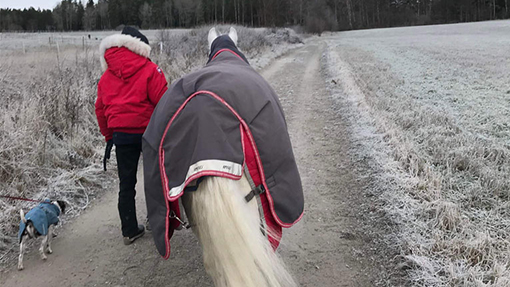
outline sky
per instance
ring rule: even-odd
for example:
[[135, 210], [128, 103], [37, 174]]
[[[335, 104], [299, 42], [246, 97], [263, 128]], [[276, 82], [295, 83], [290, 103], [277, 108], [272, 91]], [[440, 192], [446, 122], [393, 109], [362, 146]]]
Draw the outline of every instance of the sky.
[[21, 9], [25, 8], [34, 7], [35, 9], [39, 8], [44, 9], [53, 9], [57, 4], [61, 2], [62, 1], [56, 0], [0, 0], [0, 8], [4, 8]]

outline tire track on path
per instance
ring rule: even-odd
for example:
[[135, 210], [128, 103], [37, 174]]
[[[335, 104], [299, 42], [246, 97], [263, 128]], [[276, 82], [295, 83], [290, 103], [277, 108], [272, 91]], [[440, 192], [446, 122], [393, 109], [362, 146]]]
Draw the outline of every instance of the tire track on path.
[[305, 193], [305, 217], [294, 227], [285, 231], [280, 252], [303, 286], [373, 286], [373, 271], [364, 256], [365, 241], [363, 236], [357, 235], [358, 222], [357, 213], [362, 211], [352, 207], [359, 203], [363, 192], [349, 154], [350, 145], [348, 132], [326, 87], [326, 83], [321, 74], [321, 57], [326, 47], [324, 42], [319, 41], [306, 46], [281, 59], [270, 67], [262, 71], [262, 75], [267, 79], [276, 90], [286, 114], [287, 122]]

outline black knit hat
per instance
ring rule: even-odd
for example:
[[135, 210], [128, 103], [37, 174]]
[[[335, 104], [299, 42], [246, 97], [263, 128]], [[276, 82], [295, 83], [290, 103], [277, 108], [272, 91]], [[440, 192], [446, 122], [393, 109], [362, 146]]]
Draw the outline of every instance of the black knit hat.
[[125, 26], [122, 31], [121, 34], [128, 35], [139, 39], [148, 45], [149, 45], [149, 42], [146, 36], [142, 34], [139, 30], [133, 27], [129, 26]]

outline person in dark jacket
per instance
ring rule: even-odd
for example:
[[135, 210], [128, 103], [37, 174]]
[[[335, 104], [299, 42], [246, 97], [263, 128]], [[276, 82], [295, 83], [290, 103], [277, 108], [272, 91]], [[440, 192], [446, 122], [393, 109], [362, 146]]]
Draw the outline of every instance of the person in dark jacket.
[[124, 244], [129, 245], [138, 238], [144, 235], [145, 229], [143, 225], [138, 225], [135, 204], [135, 190], [137, 169], [141, 150], [141, 139], [153, 112], [160, 99], [167, 89], [167, 82], [161, 69], [149, 59], [150, 51], [149, 41], [143, 34], [133, 27], [126, 26], [120, 34], [111, 35], [103, 40], [100, 45], [101, 63], [104, 72], [98, 84], [98, 96], [95, 106], [97, 119], [101, 132], [107, 143], [103, 164], [106, 171], [106, 162], [109, 158], [111, 149], [115, 143], [120, 184], [118, 207], [124, 240]]

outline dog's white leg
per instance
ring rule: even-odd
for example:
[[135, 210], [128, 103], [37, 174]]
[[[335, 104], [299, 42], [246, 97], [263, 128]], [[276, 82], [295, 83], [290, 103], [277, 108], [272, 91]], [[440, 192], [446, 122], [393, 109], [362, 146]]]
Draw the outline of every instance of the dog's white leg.
[[50, 225], [48, 229], [48, 234], [47, 239], [48, 237], [47, 248], [47, 253], [49, 254], [53, 254], [51, 246], [53, 235], [53, 225]]
[[27, 221], [25, 217], [25, 215], [22, 209], [20, 209], [20, 216], [22, 221], [23, 221], [26, 225]]
[[48, 241], [49, 234], [43, 236], [43, 238], [40, 249], [39, 249], [42, 261], [47, 259], [47, 256], [45, 254], [46, 248]]
[[23, 259], [25, 248], [25, 242], [27, 238], [27, 236], [22, 236], [22, 239], [20, 245], [20, 253], [18, 263], [18, 270], [23, 270], [24, 268], [23, 263]]

